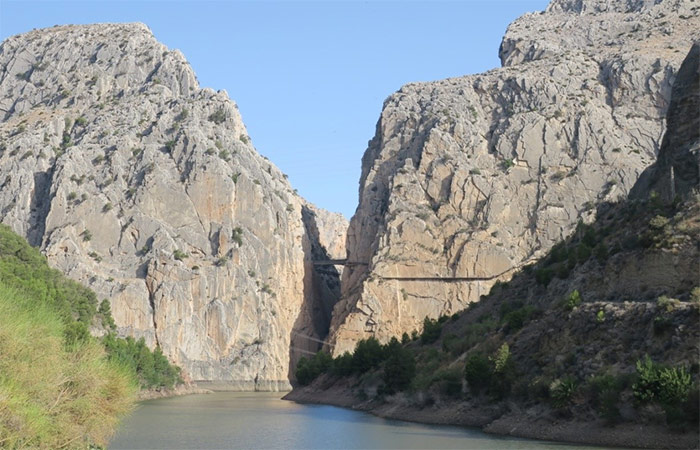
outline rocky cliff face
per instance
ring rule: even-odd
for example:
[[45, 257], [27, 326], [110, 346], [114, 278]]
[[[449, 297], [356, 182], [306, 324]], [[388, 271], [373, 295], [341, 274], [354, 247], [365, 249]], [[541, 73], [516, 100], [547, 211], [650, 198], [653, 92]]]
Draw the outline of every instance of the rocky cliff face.
[[359, 264], [347, 267], [342, 277], [342, 298], [333, 311], [330, 346], [335, 354], [352, 349], [356, 340], [373, 334], [382, 340], [420, 328], [423, 317], [454, 313], [487, 292], [496, 280], [509, 278], [513, 271], [543, 255], [554, 243], [569, 235], [579, 220], [592, 221], [595, 203], [625, 197], [643, 169], [655, 160], [661, 140], [674, 75], [700, 29], [700, 7], [691, 1], [671, 0], [658, 1], [554, 0], [544, 13], [527, 14], [510, 25], [499, 49], [503, 67], [480, 75], [407, 85], [386, 100], [375, 134], [363, 158], [359, 205], [348, 231], [348, 259]]
[[324, 339], [331, 309], [339, 294], [338, 274], [316, 272], [311, 262], [313, 252], [344, 253], [344, 219], [312, 207], [294, 193], [284, 175], [253, 148], [236, 106], [225, 93], [201, 88], [183, 55], [160, 44], [143, 24], [118, 25], [66, 26], [34, 31], [7, 39], [0, 48], [0, 218], [45, 253], [50, 264], [109, 299], [120, 334], [144, 338], [150, 346], [157, 345], [194, 380], [217, 380], [245, 389], [275, 389], [288, 387], [289, 360], [298, 357], [289, 340], [301, 336], [300, 348], [316, 350], [318, 343], [307, 338]]

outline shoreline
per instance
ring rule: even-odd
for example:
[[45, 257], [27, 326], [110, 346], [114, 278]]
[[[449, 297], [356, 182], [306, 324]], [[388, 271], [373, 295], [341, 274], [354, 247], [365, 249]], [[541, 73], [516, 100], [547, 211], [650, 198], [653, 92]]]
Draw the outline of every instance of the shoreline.
[[210, 394], [214, 392], [212, 390], [201, 388], [195, 385], [182, 384], [170, 389], [155, 389], [139, 390], [137, 397], [137, 402], [165, 398], [196, 394]]
[[486, 409], [473, 407], [466, 402], [447, 402], [423, 408], [395, 402], [380, 403], [374, 400], [360, 400], [349, 389], [334, 387], [323, 391], [314, 391], [308, 387], [297, 388], [285, 395], [282, 399], [302, 404], [322, 404], [336, 406], [369, 413], [383, 418], [435, 425], [447, 425], [478, 428], [490, 434], [572, 444], [613, 447], [649, 449], [665, 448], [672, 449], [700, 449], [700, 439], [697, 432], [672, 432], [662, 425], [620, 424], [613, 427], [605, 426], [602, 421], [580, 422], [562, 420], [554, 422], [542, 419], [532, 419], [524, 412], [506, 412], [501, 405]]

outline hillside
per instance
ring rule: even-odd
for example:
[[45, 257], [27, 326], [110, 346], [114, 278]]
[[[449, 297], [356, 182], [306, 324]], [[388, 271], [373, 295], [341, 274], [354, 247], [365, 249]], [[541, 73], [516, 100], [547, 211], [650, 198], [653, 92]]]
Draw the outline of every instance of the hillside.
[[647, 169], [626, 200], [601, 204], [591, 225], [579, 222], [571, 236], [555, 245], [538, 263], [526, 266], [507, 283], [496, 283], [488, 294], [462, 312], [435, 320], [425, 318], [422, 329], [382, 346], [375, 340], [361, 341], [353, 353], [333, 359], [322, 353], [300, 364], [301, 381], [309, 386], [297, 388], [285, 398], [298, 401], [330, 403], [370, 411], [376, 414], [410, 420], [480, 426], [491, 432], [544, 439], [648, 448], [694, 448], [699, 444], [700, 398], [700, 282], [698, 275], [700, 231], [700, 178], [698, 171], [700, 128], [700, 45], [695, 43], [675, 78], [667, 119], [668, 126], [660, 148], [658, 162]]
[[347, 259], [360, 263], [343, 271], [342, 296], [334, 310], [327, 349], [338, 355], [353, 348], [359, 339], [375, 336], [382, 342], [420, 327], [425, 316], [435, 318], [460, 311], [489, 291], [496, 281], [507, 281], [517, 271], [545, 256], [554, 244], [571, 235], [579, 221], [592, 222], [597, 204], [624, 199], [643, 170], [655, 161], [661, 142], [673, 79], [687, 51], [700, 36], [700, 6], [686, 0], [637, 1], [553, 0], [545, 12], [522, 15], [507, 28], [499, 53], [503, 67], [480, 74], [404, 86], [386, 100], [373, 137], [363, 157], [359, 204], [348, 230]]
[[[92, 325], [104, 332], [109, 330], [111, 318], [108, 310], [99, 307], [94, 293], [48, 267], [45, 258], [2, 224], [0, 231], [0, 348], [0, 448], [85, 448], [89, 445], [106, 445], [120, 418], [130, 411], [136, 398], [137, 382], [150, 386], [173, 383], [159, 379], [152, 384], [141, 367], [131, 366], [113, 352], [106, 354], [104, 344], [88, 335], [88, 326]], [[128, 357], [152, 361], [153, 355], [147, 348], [143, 356], [132, 353]], [[166, 370], [175, 370], [164, 360]]]

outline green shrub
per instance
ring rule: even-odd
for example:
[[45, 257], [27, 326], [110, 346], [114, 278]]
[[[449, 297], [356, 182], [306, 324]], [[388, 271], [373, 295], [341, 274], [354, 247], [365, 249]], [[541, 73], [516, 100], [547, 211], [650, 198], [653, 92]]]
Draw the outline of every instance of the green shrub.
[[331, 373], [337, 376], [348, 376], [352, 374], [354, 369], [353, 359], [353, 355], [349, 352], [346, 351], [341, 355], [337, 357], [333, 360], [333, 364], [331, 369]]
[[173, 256], [175, 260], [181, 261], [189, 256], [188, 255], [188, 254], [178, 249], [177, 249], [173, 252]]
[[249, 143], [249, 139], [247, 135], [241, 134], [239, 137], [239, 139], [242, 143], [247, 144]]
[[664, 295], [657, 298], [657, 308], [663, 312], [670, 312], [674, 310], [680, 303], [677, 299], [670, 298]]
[[591, 248], [595, 247], [598, 242], [598, 236], [595, 228], [589, 225], [582, 225], [583, 231], [582, 243], [586, 245], [587, 247]]
[[453, 398], [460, 398], [462, 391], [462, 377], [459, 369], [442, 369], [435, 373], [433, 377], [432, 384], [437, 386], [438, 389], [441, 394]]
[[103, 299], [100, 304], [97, 312], [101, 317], [101, 322], [103, 327], [108, 330], [116, 331], [116, 324], [111, 313], [111, 307], [110, 303], [107, 299]]
[[537, 313], [537, 309], [531, 305], [527, 305], [509, 312], [503, 317], [503, 323], [505, 323], [505, 331], [508, 333], [513, 332], [518, 330]]
[[606, 246], [603, 242], [600, 242], [594, 249], [594, 255], [598, 261], [598, 262], [602, 264], [606, 262], [608, 258], [609, 254], [608, 250]]
[[576, 248], [576, 254], [577, 262], [579, 263], [583, 263], [587, 261], [590, 257], [592, 253], [591, 248], [587, 245], [584, 243], [580, 243]]
[[599, 323], [599, 324], [604, 322], [605, 320], [605, 314], [603, 310], [599, 310], [596, 314], [596, 322]]
[[510, 357], [510, 352], [509, 347], [507, 343], [503, 343], [496, 352], [494, 356], [491, 360], [493, 364], [493, 373], [502, 373], [506, 370], [509, 363]]
[[84, 242], [85, 241], [89, 241], [92, 239], [92, 235], [90, 231], [87, 229], [85, 229], [81, 234], [80, 232], [80, 236], [82, 236]]
[[328, 371], [331, 367], [333, 363], [333, 359], [327, 352], [319, 351], [314, 356], [309, 359], [302, 357], [298, 362], [295, 374], [297, 381], [302, 385], [308, 385], [321, 374]]
[[690, 301], [697, 304], [700, 303], [700, 287], [696, 287], [691, 290], [690, 295]]
[[542, 285], [546, 287], [550, 283], [553, 278], [554, 274], [551, 268], [540, 268], [535, 271], [535, 279], [537, 283]]
[[640, 403], [657, 403], [664, 407], [668, 424], [676, 424], [681, 423], [692, 418], [692, 415], [684, 413], [684, 404], [688, 401], [692, 386], [691, 374], [683, 367], [676, 367], [672, 368], [656, 365], [647, 354], [643, 360], [638, 360], [636, 364], [637, 374], [637, 380], [632, 387], [634, 398]]
[[431, 319], [425, 316], [423, 323], [423, 330], [420, 336], [422, 344], [429, 344], [435, 342], [440, 336], [442, 329], [442, 324], [439, 320]]
[[562, 379], [555, 380], [550, 386], [550, 391], [554, 406], [559, 408], [567, 406], [572, 402], [573, 398], [577, 391], [578, 387], [575, 377], [567, 376]]
[[237, 247], [241, 247], [243, 242], [242, 243], [243, 230], [241, 227], [237, 227], [232, 230], [232, 240], [239, 246]]
[[372, 337], [365, 340], [359, 340], [353, 354], [353, 367], [355, 372], [361, 374], [379, 366], [380, 363], [384, 360], [385, 354], [384, 349], [376, 338]]
[[131, 336], [124, 339], [117, 338], [112, 332], [101, 338], [110, 360], [115, 361], [129, 368], [138, 379], [142, 388], [171, 388], [176, 384], [182, 382], [179, 367], [171, 365], [158, 346], [153, 352], [147, 347], [143, 338], [135, 341]]
[[608, 374], [603, 374], [591, 378], [587, 383], [587, 388], [591, 404], [608, 423], [614, 423], [618, 421], [621, 415], [619, 408], [620, 396], [624, 386], [621, 378]]
[[393, 338], [386, 347], [384, 353], [388, 356], [384, 364], [384, 374], [383, 379], [387, 393], [391, 393], [404, 390], [410, 385], [416, 373], [416, 365], [415, 358], [412, 351], [402, 346], [395, 338]]
[[491, 376], [491, 365], [489, 359], [481, 353], [474, 353], [468, 357], [465, 367], [465, 378], [471, 390], [477, 393], [488, 387]]
[[656, 215], [656, 216], [651, 219], [650, 219], [649, 223], [650, 227], [654, 229], [659, 230], [663, 229], [669, 222], [669, 219], [665, 217], [660, 215]]
[[219, 124], [223, 123], [227, 118], [225, 110], [222, 108], [211, 114], [208, 118], [209, 121], [213, 122], [218, 125]]
[[581, 304], [581, 297], [578, 290], [573, 290], [569, 295], [564, 301], [564, 307], [567, 311], [571, 311], [577, 307]]

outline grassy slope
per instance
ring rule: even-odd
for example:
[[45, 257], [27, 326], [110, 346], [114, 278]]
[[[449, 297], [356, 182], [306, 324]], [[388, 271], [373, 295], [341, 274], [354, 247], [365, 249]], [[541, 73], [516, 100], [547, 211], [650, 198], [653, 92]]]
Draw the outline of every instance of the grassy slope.
[[[113, 333], [113, 320], [106, 300], [99, 305], [94, 292], [49, 267], [44, 256], [4, 225], [0, 225], [0, 338], [0, 448], [85, 448], [87, 444], [105, 445], [119, 418], [131, 409], [138, 387], [172, 387], [179, 379], [179, 368], [171, 365], [158, 349], [151, 351], [139, 340], [117, 338]], [[88, 334], [89, 327], [104, 328], [108, 333], [99, 341]]]
[[66, 323], [56, 313], [55, 309], [17, 290], [0, 283], [0, 410], [0, 448], [84, 448], [88, 444], [106, 445], [120, 417], [129, 412], [134, 400], [136, 387], [132, 375], [122, 366], [108, 360], [102, 347], [98, 341], [91, 339], [67, 346], [65, 340]]

